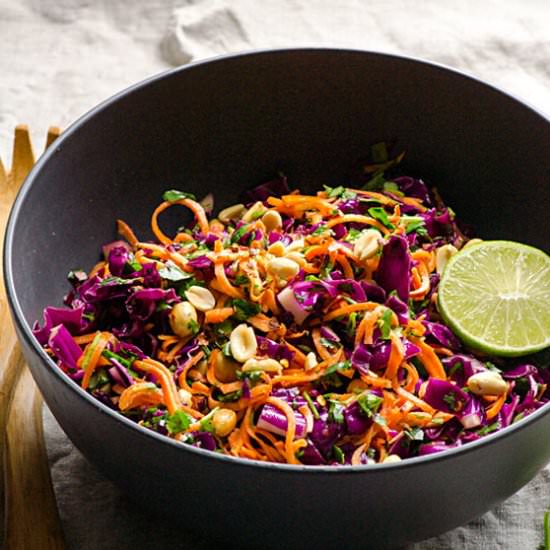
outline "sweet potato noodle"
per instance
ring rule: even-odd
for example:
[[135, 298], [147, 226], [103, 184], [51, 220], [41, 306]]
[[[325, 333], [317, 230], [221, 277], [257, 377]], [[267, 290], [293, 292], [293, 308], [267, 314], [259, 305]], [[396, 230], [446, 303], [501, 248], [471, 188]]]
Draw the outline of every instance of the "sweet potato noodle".
[[[364, 167], [364, 185], [328, 187], [312, 196], [290, 191], [283, 176], [249, 192], [245, 201], [212, 216], [213, 199], [210, 194], [198, 203], [194, 195], [169, 190], [151, 218], [156, 242], [142, 242], [121, 219], [117, 226], [123, 239], [103, 246], [103, 259], [87, 273], [76, 270], [68, 274], [72, 287], [62, 307], [46, 307], [43, 326], [34, 325], [35, 336], [69, 378], [106, 405], [147, 428], [182, 443], [233, 456], [265, 461], [313, 465], [371, 464], [428, 454], [463, 445], [521, 419], [548, 401], [547, 371], [526, 363], [509, 364], [495, 358], [474, 356], [440, 320], [436, 300], [439, 277], [448, 258], [469, 241], [435, 190], [429, 190], [422, 180], [396, 174], [398, 158], [390, 161], [385, 155]], [[158, 226], [161, 213], [176, 204], [189, 208], [194, 220], [171, 237]]]

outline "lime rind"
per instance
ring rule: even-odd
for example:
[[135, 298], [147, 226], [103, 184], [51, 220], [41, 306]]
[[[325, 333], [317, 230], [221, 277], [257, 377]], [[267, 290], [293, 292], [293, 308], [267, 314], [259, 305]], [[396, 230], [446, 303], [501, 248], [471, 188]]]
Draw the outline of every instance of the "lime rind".
[[444, 321], [466, 345], [493, 355], [515, 357], [534, 353], [550, 346], [550, 257], [542, 251], [530, 246], [509, 241], [485, 241], [469, 246], [455, 254], [449, 261], [442, 276], [438, 292], [438, 307]]

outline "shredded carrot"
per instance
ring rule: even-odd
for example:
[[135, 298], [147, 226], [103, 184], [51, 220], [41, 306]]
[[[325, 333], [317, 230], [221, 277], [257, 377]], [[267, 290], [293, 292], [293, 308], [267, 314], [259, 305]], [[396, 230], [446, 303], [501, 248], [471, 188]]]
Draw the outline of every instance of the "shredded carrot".
[[281, 399], [272, 396], [267, 399], [267, 403], [268, 403], [276, 407], [284, 413], [287, 419], [287, 429], [285, 438], [286, 458], [288, 464], [299, 464], [299, 462], [295, 456], [295, 452], [292, 445], [295, 435], [296, 425], [296, 421], [294, 413], [290, 406], [286, 402]]
[[227, 319], [232, 315], [233, 315], [235, 311], [233, 307], [226, 307], [220, 308], [210, 310], [205, 312], [205, 317], [203, 322], [213, 324], [221, 323]]
[[375, 219], [367, 216], [356, 214], [347, 214], [342, 216], [332, 219], [326, 224], [328, 228], [332, 228], [336, 225], [353, 222], [372, 226], [380, 230], [384, 234], [388, 234], [390, 230]]
[[158, 379], [162, 389], [164, 402], [170, 414], [174, 414], [177, 410], [183, 408], [174, 382], [172, 373], [162, 364], [159, 362], [151, 359], [135, 360], [133, 365], [137, 368], [153, 375]]
[[119, 405], [120, 410], [124, 411], [135, 408], [145, 406], [154, 406], [163, 403], [163, 393], [155, 386], [157, 385], [147, 382], [138, 382], [126, 388], [120, 396]]
[[158, 218], [161, 213], [171, 206], [178, 204], [189, 208], [193, 213], [202, 233], [206, 235], [209, 231], [209, 224], [204, 210], [200, 204], [188, 198], [172, 201], [174, 202], [166, 201], [158, 206], [153, 213], [151, 221], [151, 227], [154, 234], [158, 241], [165, 245], [169, 244], [173, 241], [163, 233], [158, 224]]
[[328, 321], [336, 318], [342, 316], [348, 315], [353, 312], [366, 310], [371, 311], [380, 305], [374, 302], [364, 302], [362, 303], [348, 304], [340, 307], [332, 311], [324, 316], [323, 320]]
[[390, 335], [391, 343], [391, 348], [390, 355], [385, 373], [385, 377], [390, 380], [396, 377], [398, 370], [402, 363], [404, 358], [405, 352], [404, 346], [400, 338], [393, 331]]
[[317, 328], [312, 331], [312, 338], [316, 349], [318, 354], [323, 360], [327, 360], [331, 359], [332, 355], [321, 342], [321, 337], [320, 330], [321, 329]]
[[217, 263], [214, 268], [215, 272], [216, 280], [219, 290], [229, 296], [235, 298], [244, 299], [244, 295], [241, 289], [233, 286], [229, 281], [225, 273], [224, 264], [222, 263]]
[[118, 219], [117, 222], [117, 233], [119, 234], [135, 249], [137, 245], [138, 240], [132, 229], [122, 220]]
[[411, 336], [409, 339], [414, 344], [419, 347], [421, 351], [418, 357], [421, 362], [430, 376], [437, 379], [446, 380], [447, 378], [443, 365], [431, 346], [422, 339]]
[[505, 402], [507, 397], [507, 392], [502, 393], [496, 401], [486, 410], [486, 416], [488, 421], [497, 416]]
[[184, 364], [178, 378], [178, 383], [181, 388], [191, 393], [195, 393], [193, 386], [189, 387], [187, 383], [187, 374], [192, 367], [202, 360], [204, 356], [204, 352], [200, 351], [187, 360]]
[[84, 376], [81, 383], [82, 389], [87, 389], [92, 375], [98, 364], [102, 353], [112, 338], [111, 334], [104, 332], [97, 332], [92, 342], [88, 344], [83, 354], [78, 361], [79, 365], [84, 371]]

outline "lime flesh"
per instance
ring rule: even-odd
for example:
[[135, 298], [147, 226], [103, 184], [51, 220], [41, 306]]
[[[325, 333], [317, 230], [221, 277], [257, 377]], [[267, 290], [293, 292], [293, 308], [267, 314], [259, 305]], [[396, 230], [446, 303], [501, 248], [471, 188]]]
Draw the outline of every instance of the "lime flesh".
[[438, 307], [444, 321], [462, 340], [466, 345], [490, 354], [501, 356], [520, 356], [536, 352], [550, 346], [550, 257], [542, 251], [527, 245], [506, 241], [486, 241], [466, 247], [455, 254], [449, 261], [443, 272], [438, 291]]

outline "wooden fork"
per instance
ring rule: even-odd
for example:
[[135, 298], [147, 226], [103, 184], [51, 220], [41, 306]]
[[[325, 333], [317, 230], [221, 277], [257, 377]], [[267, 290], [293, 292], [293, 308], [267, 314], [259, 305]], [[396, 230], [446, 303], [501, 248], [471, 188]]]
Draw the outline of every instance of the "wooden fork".
[[[10, 550], [63, 550], [65, 546], [62, 529], [52, 485], [43, 435], [42, 398], [25, 364], [10, 316], [4, 289], [4, 277], [0, 270], [1, 287], [0, 292], [0, 422], [0, 466], [2, 473], [0, 480], [0, 529], [0, 547]], [[24, 124], [15, 128], [11, 171], [6, 170], [0, 158], [0, 235], [4, 235], [8, 214], [19, 187], [34, 164], [35, 159], [28, 129]], [[46, 148], [56, 139], [60, 132], [58, 128], [53, 127], [48, 130]]]

